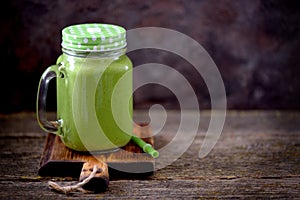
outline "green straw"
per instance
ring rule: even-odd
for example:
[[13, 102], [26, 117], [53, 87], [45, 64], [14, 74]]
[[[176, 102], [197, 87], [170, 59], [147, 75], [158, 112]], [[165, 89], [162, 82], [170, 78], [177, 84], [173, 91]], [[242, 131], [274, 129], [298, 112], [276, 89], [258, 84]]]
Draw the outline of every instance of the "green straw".
[[134, 136], [132, 136], [131, 140], [135, 142], [139, 147], [143, 149], [144, 152], [149, 154], [150, 155], [154, 158], [157, 158], [159, 156], [159, 152], [154, 149], [151, 144], [144, 142], [141, 138]]

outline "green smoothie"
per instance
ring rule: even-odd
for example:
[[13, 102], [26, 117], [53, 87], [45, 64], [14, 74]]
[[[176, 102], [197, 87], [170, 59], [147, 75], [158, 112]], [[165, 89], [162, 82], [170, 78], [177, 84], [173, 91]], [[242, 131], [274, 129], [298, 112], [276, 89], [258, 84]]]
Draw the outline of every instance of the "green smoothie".
[[[60, 67], [60, 74], [57, 78], [57, 107], [58, 118], [62, 119], [63, 123], [61, 127], [62, 141], [69, 147], [81, 151], [95, 151], [108, 150], [123, 146], [127, 144], [131, 138], [132, 124], [132, 77], [131, 73], [132, 67], [132, 63], [125, 54], [117, 58], [106, 58], [101, 60], [93, 58], [78, 58], [64, 54], [58, 59], [65, 65]], [[114, 94], [114, 103], [117, 102], [118, 110], [118, 119], [122, 119], [122, 127], [119, 127], [114, 118], [112, 110], [112, 95], [116, 84], [125, 73], [130, 73], [126, 76], [128, 84], [122, 84], [121, 88], [123, 92], [118, 94]]]

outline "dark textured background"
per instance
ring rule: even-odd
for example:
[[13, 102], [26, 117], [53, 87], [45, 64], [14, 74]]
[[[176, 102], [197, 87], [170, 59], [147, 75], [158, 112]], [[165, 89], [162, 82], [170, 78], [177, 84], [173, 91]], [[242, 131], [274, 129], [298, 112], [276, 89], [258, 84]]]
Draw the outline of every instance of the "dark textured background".
[[[291, 1], [243, 0], [239, 1], [221, 0], [158, 1], [120, 0], [114, 1], [106, 0], [102, 1], [94, 0], [83, 1], [63, 0], [5, 0], [1, 6], [1, 31], [0, 35], [1, 53], [1, 93], [0, 112], [34, 111], [37, 87], [39, 78], [46, 67], [54, 63], [56, 59], [61, 53], [60, 45], [61, 41], [61, 29], [66, 26], [74, 24], [92, 22], [119, 24], [127, 29], [148, 26], [155, 26], [173, 29], [181, 32], [198, 41], [208, 52], [214, 60], [218, 67], [224, 80], [227, 96], [228, 108], [233, 109], [300, 109], [300, 103], [300, 56], [298, 51], [300, 46], [300, 6], [297, 0]], [[206, 87], [202, 80], [185, 61], [167, 52], [150, 50], [142, 50], [128, 54], [136, 65], [149, 62], [157, 62], [166, 64], [177, 69], [190, 81], [198, 96], [200, 108], [210, 108], [209, 94]], [[145, 108], [154, 103], [161, 103], [169, 108], [179, 108], [176, 99], [166, 88], [155, 85], [148, 85], [135, 92], [135, 108]], [[48, 100], [48, 110], [55, 109], [54, 100]], [[50, 96], [55, 94], [54, 88], [50, 89]]]

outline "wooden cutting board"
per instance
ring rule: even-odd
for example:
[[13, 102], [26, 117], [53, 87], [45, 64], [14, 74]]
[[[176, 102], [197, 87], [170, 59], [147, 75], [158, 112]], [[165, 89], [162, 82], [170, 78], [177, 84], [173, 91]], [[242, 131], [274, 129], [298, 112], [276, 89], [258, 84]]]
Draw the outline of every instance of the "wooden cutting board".
[[[80, 181], [88, 177], [91, 173], [94, 165], [98, 165], [98, 170], [95, 177], [87, 184], [82, 188], [97, 192], [106, 190], [109, 183], [109, 179], [134, 178], [140, 178], [151, 174], [154, 170], [154, 159], [143, 151], [141, 148], [131, 141], [125, 146], [121, 148], [122, 150], [106, 153], [91, 154], [87, 152], [80, 152], [69, 149], [62, 143], [59, 136], [49, 133], [46, 139], [46, 144], [42, 155], [38, 172], [39, 176], [62, 177], [70, 177], [79, 178]], [[154, 144], [154, 140], [151, 136], [150, 127], [146, 124], [140, 124], [140, 126], [135, 126], [133, 131], [135, 135], [141, 138], [146, 142], [152, 145]]]

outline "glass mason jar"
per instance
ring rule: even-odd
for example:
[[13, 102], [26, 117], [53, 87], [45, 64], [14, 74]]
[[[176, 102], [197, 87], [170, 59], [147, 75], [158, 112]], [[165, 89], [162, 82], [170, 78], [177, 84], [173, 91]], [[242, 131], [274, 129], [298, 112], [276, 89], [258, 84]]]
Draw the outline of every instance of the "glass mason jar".
[[[126, 49], [126, 33], [125, 29], [119, 26], [107, 24], [80, 24], [67, 27], [62, 30], [62, 50], [63, 54], [58, 58], [56, 64], [48, 67], [41, 77], [38, 90], [37, 101], [37, 117], [39, 124], [44, 131], [50, 132], [59, 135], [63, 143], [70, 148], [79, 151], [109, 151], [126, 145], [131, 140], [132, 124], [132, 64], [129, 58], [125, 55]], [[48, 121], [46, 117], [46, 99], [49, 82], [52, 78], [56, 78], [57, 101], [57, 121]]]

